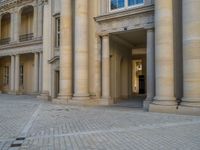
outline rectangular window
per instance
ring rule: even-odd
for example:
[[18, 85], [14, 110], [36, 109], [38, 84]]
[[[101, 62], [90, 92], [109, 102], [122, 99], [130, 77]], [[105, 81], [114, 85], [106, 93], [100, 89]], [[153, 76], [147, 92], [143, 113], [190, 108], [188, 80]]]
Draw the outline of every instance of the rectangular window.
[[24, 69], [23, 65], [20, 65], [20, 85], [23, 85], [24, 83]]
[[125, 8], [126, 8], [139, 5], [144, 4], [144, 0], [110, 0], [110, 9], [111, 11], [114, 10]]
[[60, 47], [60, 17], [56, 17], [55, 20], [55, 47], [58, 48]]
[[125, 0], [111, 0], [111, 10], [120, 9], [118, 8], [123, 8], [125, 5]]
[[144, 3], [144, 0], [128, 0], [128, 6], [132, 6], [142, 4]]
[[4, 73], [3, 84], [5, 85], [9, 85], [9, 66], [5, 66], [4, 69]]

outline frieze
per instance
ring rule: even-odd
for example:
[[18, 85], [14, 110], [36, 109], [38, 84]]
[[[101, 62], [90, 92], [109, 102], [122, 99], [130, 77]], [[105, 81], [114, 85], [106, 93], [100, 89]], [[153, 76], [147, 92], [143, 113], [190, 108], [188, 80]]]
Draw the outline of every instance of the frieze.
[[97, 17], [95, 19], [97, 23], [98, 28], [97, 26], [98, 31], [96, 31], [100, 34], [107, 33], [119, 32], [120, 31], [137, 29], [141, 28], [145, 28], [146, 25], [152, 25], [153, 27], [154, 21], [154, 7], [152, 6], [148, 6], [148, 7], [136, 9], [137, 10], [132, 10], [120, 12]]
[[[20, 7], [18, 6], [24, 5], [28, 3], [31, 3], [37, 0], [0, 0], [0, 12], [3, 12], [15, 7]], [[40, 0], [40, 3], [46, 3], [49, 1], [47, 0]]]
[[41, 41], [34, 41], [36, 42], [32, 42], [25, 44], [26, 43], [22, 44], [12, 44], [12, 46], [10, 46], [3, 48], [1, 46], [0, 52], [0, 56], [7, 56], [19, 54], [33, 53], [36, 52], [42, 52], [43, 46]]

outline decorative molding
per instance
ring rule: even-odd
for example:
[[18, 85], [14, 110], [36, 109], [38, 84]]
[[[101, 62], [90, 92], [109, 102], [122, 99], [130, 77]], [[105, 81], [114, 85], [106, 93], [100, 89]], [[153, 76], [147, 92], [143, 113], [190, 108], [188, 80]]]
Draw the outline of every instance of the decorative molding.
[[0, 56], [7, 56], [19, 54], [33, 53], [38, 52], [42, 52], [43, 49], [42, 40], [38, 40], [36, 41], [32, 41], [20, 43], [13, 43], [7, 46], [1, 47], [0, 48]]
[[[17, 7], [19, 7], [23, 5], [28, 5], [26, 4], [31, 3], [35, 1], [36, 3], [36, 0], [0, 0], [0, 13], [7, 11], [10, 9]], [[48, 2], [48, 0], [40, 0], [39, 3], [40, 4], [47, 4]]]
[[111, 20], [118, 18], [131, 16], [143, 13], [152, 12], [154, 12], [154, 5], [149, 5], [141, 7], [140, 7], [127, 10], [116, 12], [111, 12], [105, 15], [98, 16], [94, 18], [96, 22], [100, 23], [101, 22]]
[[148, 6], [146, 6], [129, 10], [105, 15], [96, 17], [95, 19], [97, 23], [97, 33], [100, 35], [105, 34], [118, 32], [131, 30], [138, 29], [143, 29], [147, 27], [148, 26], [154, 26], [154, 6], [152, 5]]
[[58, 56], [54, 56], [52, 59], [48, 60], [49, 64], [51, 64], [60, 59], [60, 57]]

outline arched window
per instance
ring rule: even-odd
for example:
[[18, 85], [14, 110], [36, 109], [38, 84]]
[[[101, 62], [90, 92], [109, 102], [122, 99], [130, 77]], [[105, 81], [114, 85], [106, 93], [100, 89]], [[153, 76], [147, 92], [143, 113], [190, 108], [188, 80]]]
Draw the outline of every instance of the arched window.
[[33, 6], [27, 6], [23, 8], [22, 7], [21, 14], [21, 24], [20, 28], [21, 26], [20, 31], [20, 41], [24, 41], [31, 40], [33, 37], [33, 24], [34, 10]]
[[11, 23], [11, 17], [10, 13], [7, 13], [3, 15], [1, 19], [1, 27], [0, 36], [1, 34], [0, 38], [1, 36], [0, 41], [0, 45], [8, 44], [10, 41], [10, 37]]

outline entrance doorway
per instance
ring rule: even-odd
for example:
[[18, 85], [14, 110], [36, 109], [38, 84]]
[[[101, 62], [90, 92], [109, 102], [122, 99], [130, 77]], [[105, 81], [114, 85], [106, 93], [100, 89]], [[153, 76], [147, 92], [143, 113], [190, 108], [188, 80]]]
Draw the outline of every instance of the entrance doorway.
[[112, 34], [111, 37], [110, 41], [111, 61], [111, 95], [113, 99], [113, 104], [116, 106], [121, 106], [137, 108], [142, 108], [143, 106], [143, 102], [146, 97], [146, 75], [147, 77], [146, 70], [146, 31], [144, 30], [139, 30], [135, 31], [129, 31], [118, 33]]
[[60, 72], [56, 70], [55, 73], [55, 97], [58, 97], [58, 95], [60, 91]]

